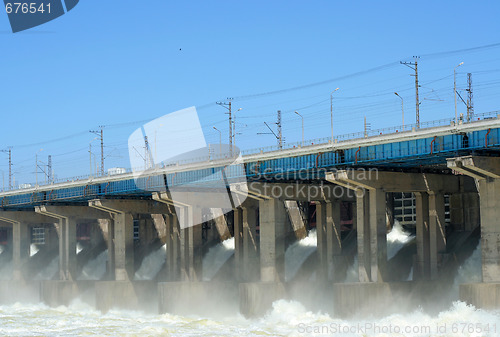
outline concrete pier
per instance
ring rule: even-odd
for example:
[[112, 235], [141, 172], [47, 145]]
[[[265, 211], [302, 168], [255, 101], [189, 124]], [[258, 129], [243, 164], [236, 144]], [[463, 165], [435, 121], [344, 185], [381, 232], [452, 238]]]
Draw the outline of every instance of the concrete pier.
[[480, 200], [481, 232], [482, 266], [482, 283], [468, 284], [460, 285], [460, 299], [477, 307], [489, 309], [496, 309], [500, 307], [500, 228], [498, 225], [498, 219], [500, 219], [500, 158], [494, 157], [467, 156], [448, 159], [447, 165], [451, 169], [474, 178], [478, 185]]
[[256, 283], [241, 283], [239, 292], [240, 294], [240, 312], [246, 316], [250, 316], [267, 311], [272, 303], [272, 302], [285, 296], [284, 289], [284, 268], [285, 246], [284, 240], [285, 236], [285, 218], [286, 214], [283, 200], [277, 199], [265, 199], [259, 201], [260, 235], [260, 282]]

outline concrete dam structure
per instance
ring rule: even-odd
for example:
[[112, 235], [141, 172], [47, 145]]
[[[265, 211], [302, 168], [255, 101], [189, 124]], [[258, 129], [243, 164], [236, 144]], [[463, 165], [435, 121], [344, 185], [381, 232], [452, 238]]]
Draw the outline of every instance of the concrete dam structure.
[[[495, 117], [462, 124], [430, 127], [270, 151], [259, 151], [242, 157], [242, 169], [226, 170], [222, 177], [236, 207], [221, 209], [219, 200], [211, 196], [207, 170], [218, 173], [222, 165], [218, 158], [150, 169], [138, 178], [128, 173], [43, 185], [0, 193], [0, 303], [41, 300], [51, 306], [66, 305], [79, 296], [104, 312], [114, 307], [174, 313], [240, 312], [248, 317], [263, 315], [277, 299], [299, 298], [312, 307], [333, 311], [342, 316], [392, 312], [397, 301], [398, 309], [435, 306], [437, 300], [446, 300], [457, 269], [472, 253], [480, 240], [482, 277], [481, 282], [458, 285], [460, 299], [481, 308], [500, 308], [500, 118]], [[198, 187], [188, 191], [197, 195], [196, 204], [177, 204], [168, 189], [194, 178], [206, 179], [207, 190]], [[395, 227], [395, 222], [413, 238], [393, 249], [388, 235]], [[247, 181], [243, 190], [229, 181], [243, 179]]]

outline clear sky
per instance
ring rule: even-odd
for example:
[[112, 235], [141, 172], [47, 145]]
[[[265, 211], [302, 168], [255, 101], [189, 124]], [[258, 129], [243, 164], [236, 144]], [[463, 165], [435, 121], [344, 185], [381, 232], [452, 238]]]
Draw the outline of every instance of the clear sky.
[[[88, 132], [104, 124], [106, 167], [129, 166], [127, 138], [141, 124], [168, 113], [196, 105], [208, 143], [219, 143], [219, 135], [212, 126], [222, 130], [223, 142], [227, 142], [227, 114], [216, 102], [233, 96], [233, 108], [243, 108], [236, 115], [236, 144], [244, 149], [276, 145], [273, 135], [256, 135], [267, 132], [264, 121], [274, 127], [277, 109], [283, 110], [283, 134], [287, 143], [301, 141], [301, 120], [294, 110], [304, 115], [305, 139], [330, 137], [330, 92], [340, 86], [334, 97], [334, 131], [336, 135], [362, 131], [364, 116], [374, 129], [402, 124], [401, 100], [393, 94], [396, 90], [404, 99], [406, 125], [415, 122], [414, 80], [411, 69], [398, 63], [419, 55], [419, 78], [421, 82], [421, 122], [454, 117], [453, 70], [461, 61], [465, 63], [457, 71], [457, 87], [465, 99], [466, 73], [472, 73], [476, 114], [500, 109], [500, 4], [498, 0], [470, 1], [178, 1], [82, 0], [72, 11], [53, 21], [28, 31], [12, 34], [6, 13], [0, 15], [0, 37], [2, 60], [0, 64], [2, 125], [0, 148], [12, 147], [16, 185], [35, 181], [35, 153], [44, 164], [49, 154], [53, 156], [53, 168], [58, 178], [89, 174], [89, 143], [96, 136]], [[0, 170], [8, 172], [7, 155], [0, 153]], [[92, 152], [99, 159], [98, 141], [92, 141]], [[465, 104], [458, 102], [459, 113], [465, 113]]]

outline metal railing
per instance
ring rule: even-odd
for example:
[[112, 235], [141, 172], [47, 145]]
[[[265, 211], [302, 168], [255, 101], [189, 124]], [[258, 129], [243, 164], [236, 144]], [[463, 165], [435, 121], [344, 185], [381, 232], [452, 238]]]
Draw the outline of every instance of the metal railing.
[[[84, 175], [54, 179], [50, 182], [25, 184], [8, 189], [3, 192], [18, 190], [26, 190], [39, 187], [74, 182], [90, 181], [98, 179], [124, 176], [133, 172], [156, 170], [168, 167], [180, 167], [184, 165], [199, 163], [214, 162], [228, 159], [228, 155], [218, 155], [208, 154], [205, 156], [192, 158], [167, 164], [159, 164], [154, 167], [147, 168], [143, 167], [137, 168], [125, 168], [125, 173], [119, 173], [100, 175]], [[375, 136], [404, 133], [412, 132], [416, 130], [448, 125], [453, 126], [455, 123], [455, 117], [419, 123], [421, 124], [418, 129], [417, 124], [406, 124], [403, 131], [403, 126], [401, 125], [362, 132], [351, 133], [335, 136], [334, 142], [340, 143], [357, 139], [362, 139]], [[281, 149], [277, 145], [244, 150], [239, 153], [244, 156], [294, 149], [304, 148], [309, 146], [331, 144], [331, 137], [323, 137], [321, 138], [312, 139], [302, 142], [297, 142], [284, 144]], [[486, 119], [499, 118], [500, 110], [497, 110], [479, 114], [475, 114], [474, 121], [468, 122], [459, 120], [459, 124], [469, 124]]]

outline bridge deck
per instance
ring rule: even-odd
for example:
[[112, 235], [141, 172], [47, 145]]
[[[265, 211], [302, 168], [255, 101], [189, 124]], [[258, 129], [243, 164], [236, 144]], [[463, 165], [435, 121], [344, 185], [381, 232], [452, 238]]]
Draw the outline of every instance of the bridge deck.
[[[456, 126], [452, 125], [426, 128], [336, 142], [330, 142], [242, 156], [243, 165], [236, 165], [226, 168], [227, 179], [235, 179], [244, 177], [255, 180], [265, 174], [270, 176], [279, 174], [280, 178], [293, 180], [297, 172], [301, 172], [300, 178], [313, 179], [322, 178], [320, 170], [350, 167], [374, 167], [392, 169], [446, 169], [446, 158], [480, 152], [500, 151], [500, 118], [482, 120]], [[169, 186], [177, 186], [187, 184], [192, 181], [202, 181], [208, 185], [212, 182], [223, 178], [219, 171], [226, 165], [218, 160], [206, 160], [198, 162], [185, 163], [167, 167], [152, 169], [141, 174], [141, 177], [135, 179], [132, 173], [70, 181], [4, 192], [0, 194], [1, 206], [8, 208], [22, 208], [48, 202], [62, 202], [83, 201], [104, 196], [123, 195], [151, 196], [151, 190], [165, 187], [165, 180]]]

